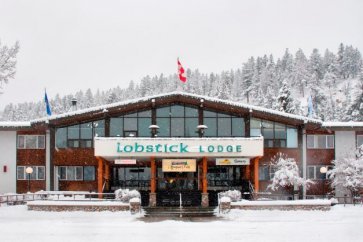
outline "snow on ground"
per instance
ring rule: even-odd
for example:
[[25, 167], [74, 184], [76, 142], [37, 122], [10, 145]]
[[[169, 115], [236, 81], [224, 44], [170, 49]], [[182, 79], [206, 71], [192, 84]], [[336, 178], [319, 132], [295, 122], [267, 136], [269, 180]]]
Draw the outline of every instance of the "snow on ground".
[[150, 242], [157, 241], [223, 241], [302, 241], [306, 242], [323, 241], [362, 241], [363, 235], [363, 206], [350, 206], [336, 205], [329, 211], [250, 211], [234, 210], [220, 218], [215, 219], [191, 220], [154, 220], [140, 219], [141, 215], [134, 216], [127, 212], [47, 212], [27, 211], [26, 206], [0, 207], [0, 240], [13, 242], [22, 241], [30, 242], [34, 241], [41, 242], [76, 241], [80, 242], [85, 241], [146, 241]]

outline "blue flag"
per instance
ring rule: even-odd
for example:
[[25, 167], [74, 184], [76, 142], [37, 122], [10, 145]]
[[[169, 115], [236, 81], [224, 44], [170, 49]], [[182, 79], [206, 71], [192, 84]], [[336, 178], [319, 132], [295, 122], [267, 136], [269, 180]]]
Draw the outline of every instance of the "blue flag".
[[48, 99], [46, 91], [45, 90], [45, 95], [44, 99], [46, 106], [46, 111], [48, 116], [51, 116], [52, 115], [51, 110]]
[[312, 98], [311, 95], [308, 97], [308, 116], [309, 118], [313, 118], [314, 109], [313, 108]]

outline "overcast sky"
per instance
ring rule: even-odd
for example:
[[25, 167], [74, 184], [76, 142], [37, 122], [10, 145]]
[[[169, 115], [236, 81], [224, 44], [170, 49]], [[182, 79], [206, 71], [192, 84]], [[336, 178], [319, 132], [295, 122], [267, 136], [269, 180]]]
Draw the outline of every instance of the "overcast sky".
[[45, 87], [51, 99], [57, 93], [64, 94], [73, 93], [80, 89], [105, 90], [116, 86], [127, 87], [130, 80], [139, 81], [144, 75], [175, 74], [177, 67], [175, 59], [179, 56], [185, 68], [198, 69], [202, 72], [217, 72], [239, 68], [248, 57], [273, 53], [276, 59], [281, 56], [287, 47], [293, 54], [301, 47], [309, 56], [313, 48], [318, 48], [323, 52], [327, 48], [335, 52], [340, 42], [363, 49], [363, 0], [304, 0], [300, 1], [284, 0], [247, 1], [177, 0], [153, 1], [149, 0], [131, 1], [92, 1], [88, 0], [36, 1], [0, 0], [0, 38], [2, 43], [10, 45], [19, 40], [21, 48], [19, 53], [16, 78], [6, 84], [0, 97], [0, 109], [10, 102], [37, 101], [43, 99]]

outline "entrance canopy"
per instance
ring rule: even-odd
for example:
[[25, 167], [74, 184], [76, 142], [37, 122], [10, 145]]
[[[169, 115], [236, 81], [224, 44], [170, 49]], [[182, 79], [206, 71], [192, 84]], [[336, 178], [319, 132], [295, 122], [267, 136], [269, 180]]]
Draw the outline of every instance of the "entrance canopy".
[[95, 137], [94, 142], [95, 152], [95, 156], [102, 157], [110, 161], [121, 158], [125, 158], [170, 157], [258, 157], [263, 156], [263, 137], [249, 138], [134, 138], [136, 137], [130, 138], [112, 137], [114, 138]]

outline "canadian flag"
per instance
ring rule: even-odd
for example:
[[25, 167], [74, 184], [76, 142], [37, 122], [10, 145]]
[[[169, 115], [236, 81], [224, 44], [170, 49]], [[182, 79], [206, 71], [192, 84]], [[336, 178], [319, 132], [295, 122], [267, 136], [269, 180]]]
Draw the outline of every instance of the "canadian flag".
[[185, 71], [181, 64], [179, 60], [179, 57], [177, 60], [178, 68], [178, 72], [179, 78], [181, 81], [185, 83], [187, 80], [186, 76], [185, 75]]

